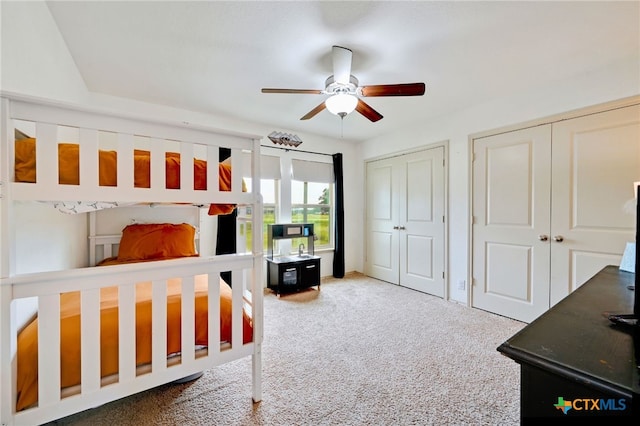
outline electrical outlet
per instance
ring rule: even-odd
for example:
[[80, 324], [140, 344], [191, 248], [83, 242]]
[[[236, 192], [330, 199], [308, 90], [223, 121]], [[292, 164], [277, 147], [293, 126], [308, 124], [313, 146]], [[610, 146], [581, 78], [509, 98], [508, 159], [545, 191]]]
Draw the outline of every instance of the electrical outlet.
[[458, 290], [463, 291], [466, 289], [466, 282], [465, 280], [461, 280], [459, 281], [458, 282]]

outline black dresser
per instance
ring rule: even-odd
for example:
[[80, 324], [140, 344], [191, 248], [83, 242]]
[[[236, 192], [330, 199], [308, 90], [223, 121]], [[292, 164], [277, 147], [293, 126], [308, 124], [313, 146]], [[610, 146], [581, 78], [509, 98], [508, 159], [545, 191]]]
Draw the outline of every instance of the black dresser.
[[634, 290], [628, 288], [634, 284], [634, 274], [618, 270], [618, 266], [607, 266], [579, 288], [497, 348], [498, 351], [517, 362], [521, 367], [521, 424], [538, 424], [542, 421], [549, 421], [553, 424], [573, 424], [582, 423], [590, 417], [615, 425], [640, 424], [640, 377], [638, 367], [640, 360], [640, 333], [637, 328], [614, 325], [607, 319], [606, 313], [633, 313]]

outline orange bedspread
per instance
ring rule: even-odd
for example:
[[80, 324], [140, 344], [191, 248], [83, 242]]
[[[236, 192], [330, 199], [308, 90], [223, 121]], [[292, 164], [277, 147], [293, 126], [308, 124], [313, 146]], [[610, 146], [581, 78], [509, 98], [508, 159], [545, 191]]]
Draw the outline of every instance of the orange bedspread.
[[[61, 387], [79, 385], [81, 376], [80, 355], [80, 292], [61, 294], [61, 349]], [[16, 410], [21, 410], [35, 403], [38, 398], [38, 347], [37, 343], [38, 329], [37, 317], [19, 333], [17, 345], [17, 393]], [[101, 289], [100, 339], [101, 345], [101, 378], [118, 373], [118, 296], [116, 287]], [[136, 284], [136, 365], [150, 364], [151, 360], [151, 282]], [[167, 290], [167, 355], [181, 352], [181, 287], [179, 278], [168, 281]], [[208, 332], [207, 319], [207, 275], [200, 275], [195, 278], [195, 315], [196, 345], [207, 345]], [[220, 279], [220, 312], [221, 342], [231, 342], [231, 332], [232, 292], [227, 283]], [[243, 343], [251, 342], [253, 338], [251, 318], [243, 311]]]
[[[15, 181], [20, 182], [36, 183], [36, 138], [27, 138], [15, 141]], [[79, 145], [70, 143], [58, 143], [58, 160], [59, 184], [79, 185]], [[117, 151], [99, 150], [99, 186], [117, 186]], [[139, 188], [150, 188], [150, 166], [151, 156], [150, 152], [136, 149], [134, 153], [134, 187]], [[180, 153], [167, 152], [165, 156], [166, 184], [166, 189], [180, 189]], [[207, 190], [207, 161], [194, 158], [194, 190]], [[223, 162], [219, 164], [219, 191], [231, 191], [231, 166]], [[210, 204], [209, 215], [222, 215], [232, 213], [236, 205], [225, 204]]]

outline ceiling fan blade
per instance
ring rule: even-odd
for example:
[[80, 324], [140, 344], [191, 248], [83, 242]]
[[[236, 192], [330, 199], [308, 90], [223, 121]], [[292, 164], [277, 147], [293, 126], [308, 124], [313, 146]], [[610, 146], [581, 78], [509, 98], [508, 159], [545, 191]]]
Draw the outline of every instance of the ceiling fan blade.
[[425, 92], [425, 83], [409, 83], [407, 84], [375, 85], [363, 86], [361, 88], [361, 95], [366, 97], [395, 96], [422, 96]]
[[350, 80], [352, 61], [352, 50], [339, 46], [332, 46], [333, 70], [334, 82], [341, 84], [348, 84]]
[[360, 99], [359, 98], [355, 110], [361, 114], [371, 121], [376, 122], [384, 117], [370, 106]]
[[268, 88], [263, 88], [261, 93], [265, 93], [288, 94], [322, 94], [323, 92], [322, 90], [308, 89], [290, 89]]
[[323, 102], [317, 106], [300, 119], [301, 120], [307, 120], [313, 117], [326, 108], [325, 103], [326, 102]]

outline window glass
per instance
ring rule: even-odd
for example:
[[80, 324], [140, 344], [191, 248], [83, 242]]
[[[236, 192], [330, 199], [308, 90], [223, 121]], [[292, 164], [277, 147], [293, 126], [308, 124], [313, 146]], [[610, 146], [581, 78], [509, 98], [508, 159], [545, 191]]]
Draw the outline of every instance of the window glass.
[[[261, 194], [263, 198], [263, 249], [266, 253], [267, 247], [267, 235], [268, 225], [277, 222], [277, 205], [276, 203], [279, 181], [272, 179], [261, 179]], [[241, 215], [239, 210], [238, 220], [244, 222], [246, 237], [246, 242], [247, 252], [251, 251], [252, 243], [252, 225], [251, 221], [252, 215], [251, 206], [244, 209]], [[244, 178], [246, 185], [251, 188], [251, 178]]]
[[[332, 184], [327, 183], [309, 182], [305, 182], [292, 180], [292, 223], [310, 223], [314, 224], [314, 233], [316, 237], [314, 244], [315, 248], [330, 247], [332, 242], [331, 237], [333, 203]], [[297, 249], [300, 244], [307, 244], [306, 238], [292, 240], [292, 247]]]

